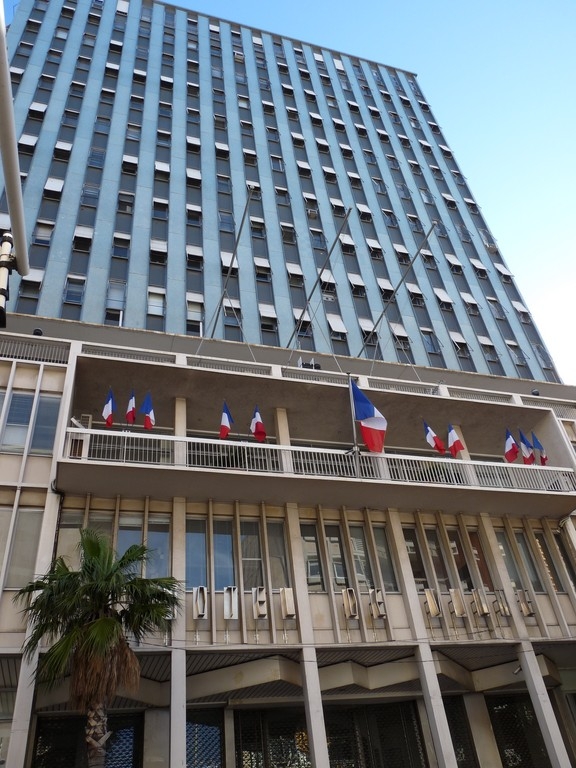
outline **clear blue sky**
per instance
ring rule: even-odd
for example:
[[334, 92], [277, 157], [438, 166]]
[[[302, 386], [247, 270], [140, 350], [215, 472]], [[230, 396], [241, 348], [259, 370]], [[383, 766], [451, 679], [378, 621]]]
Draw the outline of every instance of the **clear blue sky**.
[[419, 83], [483, 213], [565, 383], [576, 384], [576, 345], [574, 338], [576, 286], [576, 0], [484, 0], [474, 3], [464, 0], [373, 0], [361, 3], [333, 0], [274, 2], [252, 0], [182, 0], [180, 6], [412, 71], [418, 74]]

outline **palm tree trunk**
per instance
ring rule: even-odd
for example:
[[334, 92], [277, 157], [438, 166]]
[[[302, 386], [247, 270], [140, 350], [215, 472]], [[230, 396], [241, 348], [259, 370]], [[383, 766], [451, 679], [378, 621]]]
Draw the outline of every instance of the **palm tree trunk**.
[[107, 711], [102, 703], [87, 711], [87, 722], [85, 728], [85, 738], [87, 746], [88, 768], [104, 768], [106, 759], [106, 743], [111, 734], [107, 729]]

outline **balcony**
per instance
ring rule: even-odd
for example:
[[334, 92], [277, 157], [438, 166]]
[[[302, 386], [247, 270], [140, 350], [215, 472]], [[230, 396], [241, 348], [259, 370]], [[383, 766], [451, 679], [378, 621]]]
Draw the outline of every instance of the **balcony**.
[[573, 469], [386, 454], [380, 455], [352, 451], [308, 448], [100, 430], [72, 428], [67, 430], [63, 457], [58, 462], [56, 485], [60, 492], [134, 495], [167, 498], [178, 496], [218, 500], [265, 501], [270, 504], [293, 502], [303, 505], [418, 508], [474, 513], [490, 511], [498, 505], [511, 514], [561, 519], [576, 508], [576, 475]]

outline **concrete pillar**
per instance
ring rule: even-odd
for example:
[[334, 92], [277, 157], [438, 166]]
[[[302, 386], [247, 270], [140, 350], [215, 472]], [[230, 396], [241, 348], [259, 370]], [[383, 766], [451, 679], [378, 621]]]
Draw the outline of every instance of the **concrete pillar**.
[[490, 768], [503, 768], [493, 731], [489, 714], [483, 694], [468, 694], [463, 697], [471, 733], [480, 766], [490, 766]]
[[[277, 439], [277, 444], [283, 446], [290, 446], [290, 435], [287, 411], [283, 408], [276, 408], [274, 412], [275, 416], [275, 423]], [[294, 471], [291, 451], [281, 451], [281, 464], [283, 472], [291, 473]]]
[[319, 675], [315, 648], [307, 646], [302, 649], [301, 668], [308, 737], [309, 753], [312, 768], [329, 768], [329, 759]]
[[185, 580], [186, 504], [186, 499], [178, 497], [173, 500], [172, 539], [172, 574], [183, 586], [180, 610], [172, 623], [171, 638], [170, 725], [170, 768], [186, 768], [186, 656], [185, 643], [186, 627], [185, 594], [184, 590]]
[[224, 709], [224, 768], [236, 768], [235, 745], [234, 710], [228, 709]]
[[552, 768], [565, 768], [571, 764], [557, 720], [532, 646], [529, 641], [523, 641], [519, 648], [519, 658], [527, 688], [534, 708]]
[[458, 766], [447, 719], [443, 703], [432, 651], [428, 644], [420, 643], [416, 650], [416, 655], [426, 711], [439, 766], [443, 768], [454, 768]]
[[143, 768], [163, 768], [168, 765], [170, 747], [169, 740], [169, 732], [168, 723], [170, 716], [169, 712], [164, 709], [149, 709], [145, 711], [144, 720], [144, 747]]
[[[186, 398], [176, 397], [174, 408], [174, 435], [177, 437], [186, 437], [187, 431], [187, 427]], [[184, 441], [180, 442], [176, 441], [174, 445], [174, 461], [175, 465], [186, 466], [187, 458], [186, 444]]]

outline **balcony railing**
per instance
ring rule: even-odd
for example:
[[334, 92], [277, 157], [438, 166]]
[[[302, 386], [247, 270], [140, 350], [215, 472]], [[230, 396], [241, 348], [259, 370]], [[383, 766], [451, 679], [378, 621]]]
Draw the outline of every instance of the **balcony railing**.
[[64, 458], [84, 463], [99, 462], [127, 465], [165, 466], [186, 469], [198, 469], [275, 474], [285, 476], [300, 476], [379, 480], [385, 483], [429, 485], [453, 485], [479, 488], [568, 493], [576, 493], [576, 474], [569, 468], [531, 466], [399, 455], [378, 455], [354, 451], [293, 447], [192, 438], [138, 434], [130, 432], [113, 432], [98, 430], [68, 429]]

